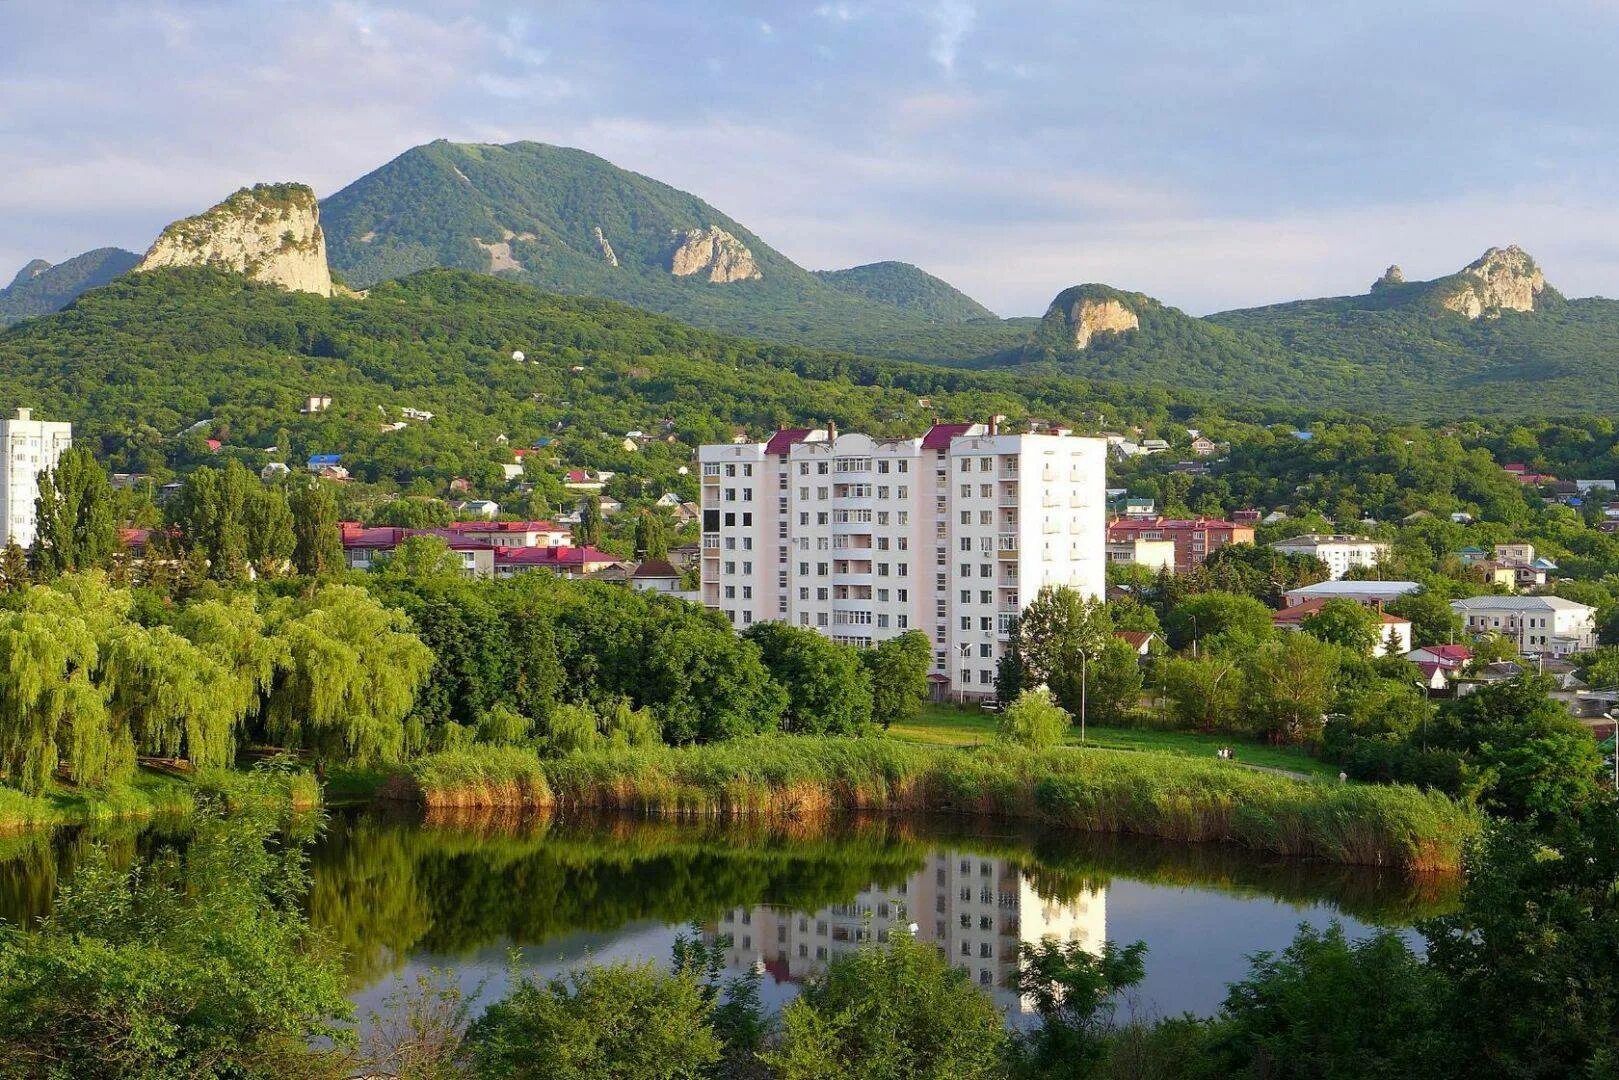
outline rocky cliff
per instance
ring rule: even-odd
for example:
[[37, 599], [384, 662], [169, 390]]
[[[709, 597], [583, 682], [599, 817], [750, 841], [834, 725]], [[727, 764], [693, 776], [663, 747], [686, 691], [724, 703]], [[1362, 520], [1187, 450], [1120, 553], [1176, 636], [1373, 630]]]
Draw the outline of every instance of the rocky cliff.
[[275, 184], [242, 189], [202, 214], [178, 221], [165, 228], [137, 267], [136, 272], [175, 266], [208, 266], [245, 275], [251, 280], [278, 285], [289, 290], [332, 296], [333, 288], [314, 191], [302, 184]]
[[1139, 328], [1139, 319], [1135, 312], [1115, 297], [1091, 295], [1082, 290], [1067, 290], [1053, 301], [1045, 316], [1047, 323], [1060, 318], [1072, 348], [1079, 350], [1085, 350], [1098, 334], [1125, 332]]
[[1491, 248], [1480, 258], [1449, 279], [1443, 279], [1435, 294], [1440, 306], [1447, 310], [1459, 313], [1470, 319], [1499, 316], [1502, 311], [1532, 312], [1546, 287], [1544, 276], [1532, 258], [1516, 245], [1505, 248]]
[[670, 258], [670, 272], [679, 278], [703, 273], [710, 283], [725, 283], [759, 279], [763, 276], [750, 250], [732, 234], [716, 226], [677, 232], [674, 238], [675, 246]]

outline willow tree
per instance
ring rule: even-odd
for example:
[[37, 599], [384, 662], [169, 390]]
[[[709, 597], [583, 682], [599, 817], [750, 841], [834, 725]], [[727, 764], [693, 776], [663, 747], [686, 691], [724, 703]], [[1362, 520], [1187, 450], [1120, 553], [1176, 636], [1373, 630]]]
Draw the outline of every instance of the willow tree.
[[305, 599], [283, 602], [270, 619], [274, 634], [286, 648], [286, 662], [269, 695], [264, 723], [272, 740], [310, 749], [319, 760], [348, 762], [363, 765], [399, 758], [405, 746], [404, 719], [432, 666], [433, 654], [413, 633], [407, 615], [378, 603], [365, 590], [352, 586], [327, 585]]
[[99, 657], [96, 634], [67, 596], [36, 585], [23, 594], [22, 609], [0, 612], [0, 775], [29, 794], [42, 794], [56, 770], [64, 763], [73, 781], [90, 786], [108, 786], [128, 778], [134, 770], [134, 749], [127, 733], [116, 733], [109, 725], [103, 693], [93, 680]]
[[147, 628], [131, 622], [116, 629], [101, 646], [99, 680], [105, 696], [108, 722], [113, 731], [126, 731], [140, 752], [171, 758], [183, 757], [195, 766], [225, 766], [234, 759], [236, 727], [246, 711], [228, 668], [168, 627]]

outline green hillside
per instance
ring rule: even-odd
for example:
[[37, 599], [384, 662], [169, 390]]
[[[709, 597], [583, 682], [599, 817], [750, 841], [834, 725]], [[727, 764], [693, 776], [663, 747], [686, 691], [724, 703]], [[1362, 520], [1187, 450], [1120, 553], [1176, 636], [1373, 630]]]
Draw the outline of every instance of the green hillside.
[[823, 282], [844, 293], [918, 314], [944, 323], [956, 323], [982, 319], [998, 319], [995, 313], [942, 280], [911, 264], [894, 261], [883, 261], [840, 270], [812, 272]]
[[86, 252], [57, 265], [36, 258], [19, 272], [11, 285], [0, 291], [0, 325], [5, 325], [21, 319], [58, 310], [86, 291], [103, 285], [126, 272], [139, 262], [139, 255], [117, 248], [102, 248]]
[[[842, 346], [892, 339], [934, 325], [940, 317], [927, 307], [890, 301], [861, 290], [835, 287], [781, 255], [743, 225], [697, 197], [578, 150], [527, 142], [498, 146], [437, 142], [411, 150], [324, 200], [321, 213], [332, 267], [350, 284], [361, 287], [435, 266], [491, 273], [555, 292], [617, 299], [697, 325], [791, 341]], [[719, 227], [746, 246], [760, 277], [717, 284], [700, 273], [682, 277], [671, 272], [671, 257], [683, 232]]]
[[[97, 445], [116, 468], [158, 473], [208, 460], [204, 438], [212, 434], [253, 465], [265, 460], [263, 449], [289, 439], [295, 455], [337, 451], [358, 478], [402, 484], [476, 474], [480, 462], [511, 461], [498, 436], [518, 447], [549, 438], [577, 461], [615, 447], [629, 429], [670, 433], [681, 464], [695, 443], [729, 440], [739, 426], [760, 435], [781, 425], [816, 419], [880, 433], [920, 433], [932, 420], [1038, 416], [1077, 424], [1095, 415], [1146, 420], [1167, 415], [1162, 392], [1095, 387], [1080, 379], [962, 371], [727, 337], [604, 300], [558, 296], [489, 276], [441, 269], [374, 286], [364, 300], [285, 292], [211, 270], [185, 269], [126, 276], [57, 313], [0, 332], [0, 366], [7, 392], [0, 409], [28, 403], [38, 415], [72, 420], [78, 440]], [[434, 420], [388, 431], [405, 407], [434, 412]], [[309, 418], [298, 409], [311, 394], [331, 395], [331, 411]], [[205, 429], [180, 436], [201, 420]]]

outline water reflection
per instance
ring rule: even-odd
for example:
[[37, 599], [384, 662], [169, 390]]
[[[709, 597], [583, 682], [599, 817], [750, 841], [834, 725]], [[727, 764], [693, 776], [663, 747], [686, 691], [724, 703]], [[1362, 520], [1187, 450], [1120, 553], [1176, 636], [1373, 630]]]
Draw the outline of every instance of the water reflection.
[[1030, 1004], [1011, 989], [1020, 964], [1020, 946], [1050, 939], [1072, 942], [1097, 953], [1106, 939], [1106, 888], [1098, 884], [1081, 885], [1077, 893], [1065, 898], [1042, 896], [1017, 862], [955, 850], [931, 852], [924, 866], [891, 889], [866, 887], [849, 900], [807, 914], [770, 906], [732, 909], [706, 928], [711, 940], [728, 937], [727, 963], [734, 970], [757, 970], [777, 983], [796, 983], [823, 969], [831, 959], [854, 950], [872, 938], [884, 942], [896, 928], [909, 930], [920, 940], [933, 943], [1005, 1010], [1028, 1011]]
[[[1182, 845], [1127, 837], [1045, 833], [955, 819], [858, 819], [812, 828], [792, 823], [480, 816], [422, 818], [368, 811], [333, 814], [311, 851], [310, 919], [333, 948], [342, 950], [357, 999], [368, 1006], [425, 966], [450, 967], [471, 986], [487, 978], [490, 993], [502, 992], [510, 949], [518, 949], [523, 967], [545, 976], [585, 962], [622, 958], [666, 960], [675, 933], [692, 922], [732, 937], [731, 964], [766, 972], [766, 1003], [779, 1004], [834, 955], [913, 923], [1011, 1011], [1021, 1008], [1007, 984], [1018, 963], [1018, 945], [1050, 934], [1094, 948], [1103, 940], [1148, 942], [1146, 1005], [1159, 1012], [1211, 1011], [1227, 982], [1245, 973], [1247, 953], [1285, 946], [1298, 923], [1343, 919], [1353, 934], [1377, 925], [1404, 926], [1453, 902], [1455, 880], [1269, 858], [1219, 845]], [[160, 846], [184, 843], [184, 827], [169, 825], [82, 829], [0, 838], [0, 919], [25, 925], [49, 909], [50, 897], [94, 843], [128, 864]]]

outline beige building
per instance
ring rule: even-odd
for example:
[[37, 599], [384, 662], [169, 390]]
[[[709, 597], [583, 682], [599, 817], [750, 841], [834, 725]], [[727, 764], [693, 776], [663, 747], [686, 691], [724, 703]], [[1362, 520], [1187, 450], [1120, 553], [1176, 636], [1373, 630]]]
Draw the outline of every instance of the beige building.
[[31, 548], [36, 540], [38, 483], [39, 473], [55, 469], [62, 455], [72, 444], [71, 423], [32, 420], [30, 408], [19, 408], [14, 418], [0, 421], [0, 446], [4, 447], [5, 459], [0, 471], [0, 510], [4, 515], [4, 542], [14, 542], [24, 549]]
[[1175, 569], [1176, 550], [1174, 541], [1169, 539], [1147, 539], [1129, 537], [1120, 539], [1110, 539], [1106, 546], [1106, 557], [1109, 564], [1144, 566], [1155, 572], [1165, 570], [1173, 573]]

